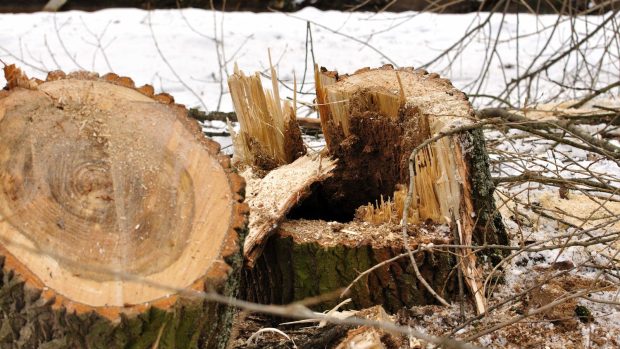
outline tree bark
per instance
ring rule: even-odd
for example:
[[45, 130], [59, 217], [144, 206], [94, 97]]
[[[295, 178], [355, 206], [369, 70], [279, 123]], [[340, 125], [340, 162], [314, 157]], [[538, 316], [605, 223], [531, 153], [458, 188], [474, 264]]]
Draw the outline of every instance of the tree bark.
[[5, 66], [8, 85], [0, 94], [0, 252], [3, 257], [0, 292], [0, 343], [6, 348], [222, 348], [226, 346], [232, 317], [231, 307], [204, 301], [199, 292], [209, 289], [234, 297], [238, 289], [238, 271], [241, 265], [240, 247], [246, 222], [247, 207], [241, 204], [244, 181], [231, 171], [229, 158], [219, 155], [219, 145], [203, 137], [197, 124], [187, 117], [187, 110], [166, 94], [154, 95], [151, 86], [135, 88], [131, 79], [110, 74], [103, 77], [83, 72], [67, 75], [61, 72], [50, 73], [46, 81], [29, 79], [13, 66]]
[[[323, 310], [330, 309], [346, 298], [352, 298], [352, 309], [362, 309], [378, 304], [394, 314], [399, 308], [422, 304], [436, 304], [435, 299], [423, 286], [417, 278], [408, 258], [404, 257], [382, 265], [353, 284], [354, 279], [361, 273], [376, 265], [406, 252], [396, 224], [368, 225], [363, 222], [340, 223], [301, 219], [288, 221], [282, 224], [266, 245], [265, 249], [253, 268], [245, 268], [241, 296], [252, 301], [265, 304], [283, 304], [323, 296], [327, 298], [312, 307]], [[421, 274], [443, 298], [453, 299], [458, 294], [453, 269], [456, 262], [451, 254], [434, 251], [425, 251], [414, 254]], [[445, 244], [451, 241], [448, 235], [439, 232], [427, 233], [433, 229], [427, 226], [412, 231], [410, 247], [414, 250], [422, 244]], [[351, 284], [351, 290], [341, 298], [340, 294]], [[442, 252], [450, 252], [444, 247]]]

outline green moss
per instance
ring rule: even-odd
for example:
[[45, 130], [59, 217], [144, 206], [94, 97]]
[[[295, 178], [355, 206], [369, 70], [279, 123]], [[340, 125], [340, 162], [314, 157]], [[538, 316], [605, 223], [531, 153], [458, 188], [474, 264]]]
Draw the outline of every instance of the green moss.
[[[484, 134], [480, 128], [460, 135], [460, 141], [463, 146], [464, 155], [470, 166], [472, 189], [472, 200], [474, 205], [476, 224], [473, 240], [476, 245], [492, 244], [508, 245], [508, 237], [499, 212], [496, 208], [493, 195], [495, 188], [489, 169], [489, 161], [485, 146]], [[507, 251], [497, 250], [482, 251], [485, 255], [494, 254], [504, 255]]]
[[[349, 247], [341, 245], [330, 247], [322, 247], [315, 243], [294, 243], [290, 237], [274, 236], [268, 243], [263, 255], [245, 282], [250, 300], [275, 303], [287, 303], [327, 294], [344, 289], [362, 272], [402, 251], [396, 250], [374, 249], [368, 245]], [[358, 309], [380, 304], [390, 311], [395, 311], [404, 306], [434, 303], [434, 299], [424, 288], [420, 287], [408, 260], [404, 259], [380, 268], [357, 282], [352, 287], [348, 297], [352, 298], [351, 306]], [[456, 261], [448, 254], [442, 253], [425, 260], [420, 268], [434, 288], [449, 285], [446, 297], [450, 298], [454, 282], [448, 281], [455, 276], [450, 273]], [[313, 307], [318, 310], [330, 309], [343, 299], [333, 298]], [[265, 278], [265, 273], [269, 274], [269, 278]], [[277, 284], [271, 285], [276, 280]]]
[[594, 321], [594, 318], [591, 312], [587, 307], [580, 305], [575, 308], [575, 313], [579, 320], [584, 323], [588, 323]]
[[320, 277], [317, 273], [316, 261], [315, 256], [317, 248], [317, 245], [311, 244], [294, 244], [291, 259], [293, 269], [294, 281], [294, 300], [299, 300], [314, 296], [319, 295], [319, 283], [315, 280]]

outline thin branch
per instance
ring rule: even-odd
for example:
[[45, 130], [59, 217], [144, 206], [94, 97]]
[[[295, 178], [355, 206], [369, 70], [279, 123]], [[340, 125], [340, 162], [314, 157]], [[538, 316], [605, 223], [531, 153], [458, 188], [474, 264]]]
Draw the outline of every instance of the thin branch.
[[149, 11], [147, 16], [148, 20], [148, 26], [156, 49], [162, 59], [171, 72], [175, 77], [179, 83], [193, 95], [198, 101], [206, 112], [209, 110], [206, 105], [202, 99], [179, 75], [174, 68], [166, 58], [161, 49], [157, 40], [152, 26], [151, 17], [151, 11]]

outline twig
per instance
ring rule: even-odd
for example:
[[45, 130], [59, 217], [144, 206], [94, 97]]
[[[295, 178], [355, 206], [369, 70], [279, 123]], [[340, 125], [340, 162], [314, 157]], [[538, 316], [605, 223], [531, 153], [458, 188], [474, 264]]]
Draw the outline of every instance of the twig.
[[522, 182], [535, 182], [552, 185], [560, 186], [571, 185], [569, 186], [581, 185], [593, 188], [603, 192], [612, 193], [616, 193], [618, 189], [610, 185], [581, 178], [573, 178], [549, 177], [528, 173], [524, 173], [516, 176], [502, 177], [496, 177], [492, 179], [495, 184]]
[[385, 59], [395, 67], [398, 67], [398, 64], [384, 53], [372, 45], [354, 36], [342, 33], [338, 31], [326, 26], [310, 20], [286, 13], [283, 13], [287, 16], [296, 19], [305, 21], [314, 25], [315, 26], [322, 28], [333, 33], [344, 37], [360, 44], [369, 48], [378, 54]]
[[620, 80], [619, 80], [602, 88], [597, 90], [585, 97], [581, 100], [569, 106], [569, 108], [578, 108], [584, 105], [591, 100], [600, 95], [616, 87], [620, 87]]
[[[477, 111], [476, 115], [481, 119], [494, 118], [501, 118], [509, 122], [505, 125], [516, 128], [562, 143], [574, 146], [578, 148], [599, 153], [616, 159], [620, 159], [620, 148], [604, 140], [597, 139], [589, 135], [572, 125], [567, 120], [541, 121], [535, 121], [500, 108], [489, 108]], [[540, 131], [541, 129], [555, 128], [566, 130], [587, 144], [585, 145], [567, 140], [560, 136]]]
[[60, 33], [60, 29], [58, 28], [56, 15], [55, 13], [52, 17], [53, 19], [53, 23], [56, 35], [62, 48], [69, 59], [75, 64], [77, 68], [84, 70], [84, 69], [77, 61], [75, 57], [71, 55], [68, 49], [65, 45], [64, 41], [61, 36]]
[[167, 59], [163, 53], [156, 38], [152, 25], [151, 18], [151, 13], [149, 10], [147, 15], [148, 21], [148, 26], [156, 49], [160, 56], [163, 61], [180, 84], [194, 96], [198, 101], [206, 112], [209, 110], [204, 102], [200, 96], [181, 78], [174, 68]]
[[[457, 274], [459, 294], [460, 319], [461, 322], [463, 322], [465, 318], [464, 299], [464, 289], [462, 268], [461, 267], [457, 267]], [[456, 223], [456, 219], [453, 212], [451, 212], [451, 222], [453, 222], [451, 229], [453, 233], [454, 241], [458, 243], [462, 242], [458, 226]], [[461, 266], [462, 261], [462, 257], [458, 250], [459, 249], [455, 249], [457, 264], [456, 266]]]
[[[578, 298], [596, 291], [592, 289], [586, 289], [560, 298], [552, 302], [540, 307], [533, 310], [529, 311], [524, 314], [500, 323], [485, 330], [479, 332], [464, 339], [465, 342], [469, 342], [500, 329], [521, 321], [527, 318], [546, 311], [558, 305], [562, 304], [571, 299]], [[597, 278], [603, 273], [599, 272], [597, 275]], [[599, 290], [609, 288], [607, 287], [599, 288]]]

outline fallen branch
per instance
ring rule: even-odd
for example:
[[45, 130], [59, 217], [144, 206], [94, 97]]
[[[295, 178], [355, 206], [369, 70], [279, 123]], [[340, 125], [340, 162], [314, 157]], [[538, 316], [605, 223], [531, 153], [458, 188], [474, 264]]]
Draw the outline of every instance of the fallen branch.
[[[238, 122], [237, 116], [235, 112], [229, 112], [213, 111], [207, 113], [196, 108], [190, 108], [189, 111], [189, 117], [197, 120], [202, 122], [209, 121], [218, 121], [225, 122], [229, 121], [234, 122]], [[296, 118], [297, 122], [302, 129], [315, 130], [322, 131], [320, 121], [318, 118], [313, 118], [300, 117]]]
[[619, 80], [615, 82], [595, 91], [592, 93], [588, 95], [579, 101], [571, 105], [569, 108], [578, 108], [584, 105], [591, 100], [596, 97], [616, 87], [620, 87], [620, 80]]
[[[493, 119], [500, 118], [506, 121], [506, 126], [522, 130], [556, 142], [566, 144], [581, 149], [594, 152], [615, 159], [620, 159], [620, 148], [607, 141], [593, 137], [575, 126], [568, 120], [536, 121], [501, 108], [489, 108], [477, 111], [476, 115], [481, 119]], [[550, 131], [555, 128], [558, 128], [568, 132], [585, 143], [583, 144], [566, 139], [563, 135], [555, 134]]]
[[528, 173], [524, 173], [516, 176], [500, 177], [492, 178], [495, 184], [507, 183], [530, 182], [536, 182], [549, 185], [560, 186], [564, 186], [568, 185], [572, 186], [581, 185], [596, 189], [598, 191], [610, 193], [616, 193], [619, 189], [608, 184], [597, 182], [582, 178], [567, 178], [549, 177]]

